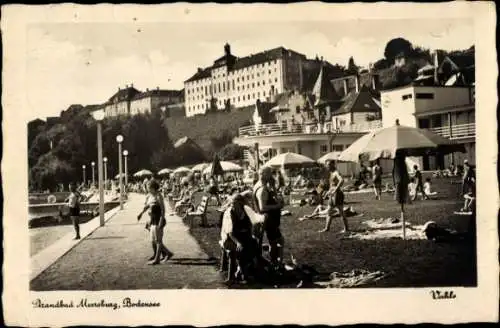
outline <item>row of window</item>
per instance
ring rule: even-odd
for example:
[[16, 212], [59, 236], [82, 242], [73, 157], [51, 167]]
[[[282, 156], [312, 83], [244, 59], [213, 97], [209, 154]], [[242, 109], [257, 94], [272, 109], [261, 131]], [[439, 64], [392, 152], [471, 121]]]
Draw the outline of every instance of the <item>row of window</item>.
[[[189, 95], [195, 93], [204, 92], [206, 96], [210, 91], [210, 93], [225, 92], [226, 88], [226, 84], [228, 90], [235, 89], [239, 91], [240, 90], [240, 86], [236, 86], [235, 84], [235, 80], [231, 80], [233, 81], [221, 82], [207, 86], [199, 86], [190, 91], [188, 88], [187, 93]], [[266, 80], [254, 82], [246, 84], [248, 90], [250, 87], [254, 88], [257, 84], [257, 87], [266, 85]], [[241, 85], [241, 90], [245, 90], [245, 85]], [[275, 77], [274, 82], [277, 83], [279, 78]], [[270, 84], [274, 81], [270, 77], [269, 82]], [[239, 77], [236, 81], [236, 82], [240, 83]], [[240, 81], [244, 83], [244, 78]]]
[[[231, 98], [228, 99], [233, 103], [236, 103], [242, 101], [246, 101], [260, 99], [261, 97], [261, 93], [257, 91], [257, 93], [250, 94]], [[209, 104], [197, 104], [199, 105], [195, 105], [187, 106], [188, 112], [194, 111], [197, 110], [204, 110], [209, 108]], [[224, 103], [223, 99], [218, 101], [219, 106], [222, 106]], [[266, 91], [262, 92], [262, 96], [262, 97], [266, 97]]]
[[[325, 154], [329, 152], [338, 151], [343, 151], [344, 149], [344, 145], [331, 145], [330, 150], [328, 150], [328, 145], [324, 144], [322, 145], [320, 145], [320, 150], [321, 154]], [[347, 149], [347, 144], [346, 147]]]
[[[267, 62], [246, 67], [237, 71], [229, 71], [228, 76], [235, 75], [238, 73], [249, 71], [260, 68], [264, 68], [266, 66], [274, 64], [277, 64], [277, 60], [275, 60], [273, 61]], [[215, 75], [214, 78], [226, 77], [224, 76], [227, 74], [223, 73], [220, 73], [222, 74]], [[269, 70], [269, 74], [271, 74], [271, 70]], [[276, 67], [275, 70], [276, 72]], [[258, 77], [258, 72], [257, 75]], [[196, 82], [198, 81], [193, 81]]]
[[[418, 99], [434, 99], [434, 94], [432, 93], [416, 93], [415, 98]], [[411, 94], [407, 94], [402, 96], [402, 100], [404, 101], [408, 99], [412, 99], [413, 95]]]
[[[205, 99], [209, 96], [208, 93], [205, 93], [205, 95], [201, 95], [191, 96], [186, 99], [189, 101], [197, 101]], [[263, 96], [266, 96], [266, 91], [262, 91]], [[274, 90], [274, 85], [271, 85], [271, 90]], [[260, 92], [261, 91], [257, 92], [258, 97], [260, 97]], [[245, 90], [244, 86], [243, 85], [241, 91]], [[240, 89], [241, 88], [237, 87], [237, 91], [240, 91]], [[243, 99], [245, 99], [245, 95], [243, 95]], [[251, 86], [253, 87], [256, 85], [254, 84]], [[240, 96], [238, 96], [238, 99], [240, 99]], [[258, 83], [257, 86], [260, 86]], [[250, 97], [250, 94], [247, 96]], [[248, 88], [249, 89], [250, 89], [249, 85]], [[222, 90], [225, 91], [225, 89]], [[255, 95], [255, 93], [252, 94]]]

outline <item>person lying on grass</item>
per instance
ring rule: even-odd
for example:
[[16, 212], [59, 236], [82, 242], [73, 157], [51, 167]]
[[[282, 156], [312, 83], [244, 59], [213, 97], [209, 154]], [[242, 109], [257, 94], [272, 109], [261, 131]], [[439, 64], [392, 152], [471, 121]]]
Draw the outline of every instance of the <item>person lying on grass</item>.
[[139, 214], [137, 218], [139, 222], [143, 214], [147, 211], [150, 218], [145, 227], [150, 231], [151, 241], [154, 254], [149, 259], [148, 264], [152, 265], [159, 264], [161, 260], [168, 261], [174, 254], [169, 250], [166, 247], [163, 243], [163, 233], [166, 225], [164, 201], [159, 189], [159, 183], [154, 180], [150, 180], [148, 183], [148, 193], [146, 196], [144, 208]]
[[[326, 218], [328, 215], [329, 210], [328, 206], [327, 206], [320, 204], [314, 210], [311, 214], [303, 216], [304, 217], [299, 218], [299, 221], [305, 221], [303, 220], [313, 219]], [[349, 216], [353, 216], [357, 215], [357, 212], [351, 207], [353, 206], [344, 206], [344, 213], [346, 217]], [[336, 207], [334, 210], [333, 216], [337, 217], [340, 216], [340, 212]]]

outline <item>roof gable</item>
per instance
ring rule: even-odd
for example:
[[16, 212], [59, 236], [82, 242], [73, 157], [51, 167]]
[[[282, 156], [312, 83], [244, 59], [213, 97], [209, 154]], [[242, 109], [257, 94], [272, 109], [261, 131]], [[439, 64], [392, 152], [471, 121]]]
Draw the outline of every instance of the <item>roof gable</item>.
[[338, 110], [335, 111], [334, 114], [342, 114], [354, 112], [380, 112], [381, 110], [380, 102], [374, 97], [370, 89], [366, 86], [362, 86], [359, 92], [352, 91], [343, 99], [343, 103]]
[[133, 87], [128, 87], [124, 89], [121, 89], [117, 92], [110, 98], [108, 102], [114, 102], [129, 101], [137, 94], [141, 92]]

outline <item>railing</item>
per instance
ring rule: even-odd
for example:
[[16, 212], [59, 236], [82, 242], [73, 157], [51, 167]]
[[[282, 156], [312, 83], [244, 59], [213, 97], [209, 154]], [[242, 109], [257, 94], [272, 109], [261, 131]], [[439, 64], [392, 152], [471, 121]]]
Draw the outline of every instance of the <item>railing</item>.
[[457, 139], [475, 137], [475, 123], [467, 123], [469, 124], [465, 124], [451, 125], [451, 130], [449, 126], [447, 126], [428, 129], [433, 132], [444, 137], [451, 139]]
[[286, 125], [277, 123], [269, 124], [252, 125], [241, 127], [239, 130], [239, 137], [266, 136], [277, 136], [282, 135], [305, 134], [345, 133], [354, 132], [367, 132], [382, 127], [382, 121], [380, 120], [342, 126], [335, 128], [330, 123], [320, 124], [302, 124]]

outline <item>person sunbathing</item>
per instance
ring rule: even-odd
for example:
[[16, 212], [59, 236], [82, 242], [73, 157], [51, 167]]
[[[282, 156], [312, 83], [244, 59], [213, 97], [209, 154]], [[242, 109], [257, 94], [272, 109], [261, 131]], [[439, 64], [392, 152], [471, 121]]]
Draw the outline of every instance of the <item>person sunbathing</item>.
[[[314, 210], [311, 214], [302, 217], [298, 219], [302, 221], [310, 219], [314, 219], [325, 218], [328, 214], [328, 206], [320, 204]], [[344, 214], [347, 216], [352, 216], [357, 215], [357, 212], [351, 207], [353, 206], [345, 206], [344, 209]], [[340, 211], [336, 208], [334, 214], [333, 212], [333, 216], [340, 216]]]
[[191, 204], [192, 192], [189, 186], [188, 182], [184, 182], [183, 185], [183, 189], [180, 196], [178, 201], [175, 203], [174, 208], [174, 212], [178, 212], [179, 209]]
[[437, 195], [437, 192], [433, 191], [432, 192], [432, 188], [431, 179], [430, 178], [426, 178], [426, 181], [423, 186], [424, 192], [424, 193], [430, 200], [431, 196], [433, 196]]
[[464, 196], [464, 206], [458, 211], [454, 212], [455, 214], [464, 215], [472, 215], [475, 204], [476, 195], [475, 194], [475, 186], [476, 185], [472, 184], [469, 190]]

